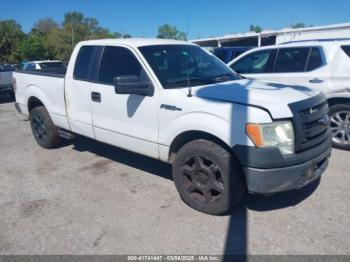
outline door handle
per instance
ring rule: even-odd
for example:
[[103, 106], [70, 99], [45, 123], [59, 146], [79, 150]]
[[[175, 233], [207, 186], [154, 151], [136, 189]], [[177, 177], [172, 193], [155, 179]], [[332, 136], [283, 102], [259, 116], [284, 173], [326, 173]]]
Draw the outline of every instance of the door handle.
[[308, 81], [311, 83], [323, 83], [324, 81], [318, 78], [315, 78]]
[[91, 92], [91, 100], [95, 102], [99, 102], [100, 104], [101, 100], [101, 94], [98, 92]]

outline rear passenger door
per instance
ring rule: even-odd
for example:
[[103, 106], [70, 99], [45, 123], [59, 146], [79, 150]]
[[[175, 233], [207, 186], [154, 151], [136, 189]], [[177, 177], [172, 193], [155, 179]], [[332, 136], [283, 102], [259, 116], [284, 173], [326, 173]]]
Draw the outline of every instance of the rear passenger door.
[[96, 81], [91, 84], [93, 123], [95, 135], [97, 140], [139, 153], [157, 158], [159, 157], [158, 148], [158, 109], [157, 88], [153, 87], [154, 91], [152, 96], [148, 96], [129, 94], [119, 94], [115, 92], [114, 79], [119, 76], [137, 76], [143, 82], [151, 81], [148, 73], [142, 63], [136, 51], [128, 47], [120, 46], [105, 46], [101, 59]]
[[[77, 53], [74, 68], [68, 68], [65, 81], [65, 87], [66, 107], [69, 123], [72, 131], [88, 137], [95, 138], [93, 127], [92, 118], [91, 95], [91, 83], [94, 79], [96, 74], [99, 56], [103, 48], [102, 46], [82, 46]], [[72, 57], [74, 57], [73, 53]]]

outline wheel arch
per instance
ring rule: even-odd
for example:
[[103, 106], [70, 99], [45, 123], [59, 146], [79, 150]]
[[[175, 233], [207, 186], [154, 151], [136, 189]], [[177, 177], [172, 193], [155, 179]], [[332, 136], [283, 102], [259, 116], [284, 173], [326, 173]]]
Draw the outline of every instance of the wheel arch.
[[218, 137], [207, 132], [198, 130], [189, 130], [191, 131], [186, 131], [179, 134], [174, 138], [171, 144], [169, 149], [168, 160], [169, 163], [172, 163], [179, 149], [186, 144], [192, 141], [200, 139], [211, 141], [223, 147], [224, 148], [233, 155], [234, 155], [233, 151], [232, 150], [228, 144]]
[[28, 111], [29, 114], [34, 108], [39, 106], [43, 106], [45, 107], [44, 103], [38, 98], [35, 96], [30, 96], [28, 99], [27, 105]]
[[332, 97], [327, 99], [329, 106], [329, 107], [339, 104], [346, 104], [350, 105], [350, 97]]
[[39, 106], [44, 106], [49, 112], [49, 108], [46, 106], [49, 106], [48, 99], [48, 98], [46, 95], [38, 86], [34, 85], [30, 85], [26, 87], [25, 98], [26, 96], [25, 102], [26, 100], [25, 105], [26, 105], [28, 110], [28, 114], [30, 114], [31, 110], [36, 107]]

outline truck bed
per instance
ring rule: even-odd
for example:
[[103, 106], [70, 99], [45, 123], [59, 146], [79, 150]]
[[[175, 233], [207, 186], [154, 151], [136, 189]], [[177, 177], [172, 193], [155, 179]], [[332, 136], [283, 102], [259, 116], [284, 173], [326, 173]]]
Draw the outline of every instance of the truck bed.
[[60, 77], [65, 77], [66, 71], [66, 70], [48, 69], [44, 69], [40, 70], [35, 70], [31, 71], [27, 70], [19, 70], [13, 71], [19, 73], [35, 75], [39, 75], [51, 77], [57, 77], [62, 78]]
[[65, 84], [65, 74], [56, 72], [32, 71], [26, 71], [18, 70], [13, 72], [13, 77], [16, 82], [16, 101], [20, 107], [21, 111], [26, 115], [29, 115], [28, 106], [29, 101], [34, 97], [39, 100], [47, 109], [54, 123], [59, 126], [67, 126], [67, 118], [66, 113], [64, 92]]

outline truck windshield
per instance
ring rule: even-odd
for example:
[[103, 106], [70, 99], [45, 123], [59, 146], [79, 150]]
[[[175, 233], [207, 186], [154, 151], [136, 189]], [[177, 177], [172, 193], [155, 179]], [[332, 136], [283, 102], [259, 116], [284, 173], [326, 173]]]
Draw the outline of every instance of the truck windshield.
[[235, 80], [240, 78], [223, 63], [213, 55], [209, 54], [200, 47], [192, 45], [156, 45], [152, 46], [139, 47], [140, 51], [147, 61], [160, 81], [164, 88], [171, 88], [186, 87], [202, 85]]

